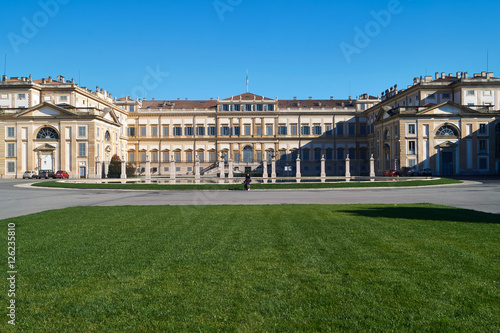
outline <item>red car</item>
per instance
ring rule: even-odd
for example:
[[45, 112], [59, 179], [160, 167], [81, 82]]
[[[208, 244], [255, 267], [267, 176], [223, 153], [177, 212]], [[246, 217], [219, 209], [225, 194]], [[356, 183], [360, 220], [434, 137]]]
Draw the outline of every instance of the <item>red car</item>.
[[398, 176], [398, 172], [394, 169], [389, 169], [388, 171], [384, 171], [384, 176]]
[[69, 174], [66, 171], [60, 170], [55, 173], [54, 178], [59, 178], [64, 179], [64, 178], [68, 179], [69, 178]]

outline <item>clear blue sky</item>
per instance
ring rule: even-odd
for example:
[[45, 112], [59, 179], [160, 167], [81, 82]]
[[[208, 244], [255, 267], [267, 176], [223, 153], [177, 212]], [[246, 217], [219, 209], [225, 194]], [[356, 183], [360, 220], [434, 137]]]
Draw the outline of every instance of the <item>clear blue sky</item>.
[[[401, 89], [412, 83], [413, 77], [438, 72], [454, 73], [458, 71], [478, 72], [486, 70], [489, 50], [489, 70], [500, 76], [500, 26], [498, 22], [500, 2], [451, 0], [437, 1], [384, 1], [202, 0], [166, 1], [26, 0], [2, 2], [2, 23], [0, 29], [0, 44], [1, 60], [7, 55], [6, 75], [42, 77], [62, 75], [92, 89], [98, 85], [118, 97], [139, 94], [146, 98], [167, 99], [186, 98], [193, 99], [226, 98], [246, 91], [245, 78], [248, 69], [251, 92], [281, 99], [300, 98], [345, 98], [365, 93], [375, 95], [397, 83]], [[370, 39], [359, 37], [359, 30]], [[148, 73], [159, 71], [155, 78]]]

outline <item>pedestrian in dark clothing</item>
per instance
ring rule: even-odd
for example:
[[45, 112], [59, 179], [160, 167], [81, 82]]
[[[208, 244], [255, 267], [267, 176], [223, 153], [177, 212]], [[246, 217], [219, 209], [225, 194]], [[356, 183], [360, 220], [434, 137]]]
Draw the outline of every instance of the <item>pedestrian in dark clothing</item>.
[[250, 174], [246, 174], [245, 180], [244, 182], [244, 186], [245, 190], [249, 191], [250, 189], [250, 185], [251, 179]]

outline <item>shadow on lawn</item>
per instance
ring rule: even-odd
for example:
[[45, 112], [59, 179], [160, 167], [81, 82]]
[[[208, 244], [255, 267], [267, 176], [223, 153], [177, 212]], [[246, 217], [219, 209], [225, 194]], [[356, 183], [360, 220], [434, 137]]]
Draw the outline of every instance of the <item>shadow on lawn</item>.
[[480, 223], [495, 224], [500, 224], [500, 216], [493, 214], [464, 209], [442, 207], [412, 207], [404, 206], [400, 207], [396, 206], [378, 207], [363, 209], [343, 210], [342, 212], [366, 217], [377, 218], [393, 218], [419, 220], [430, 220], [437, 221], [458, 222]]

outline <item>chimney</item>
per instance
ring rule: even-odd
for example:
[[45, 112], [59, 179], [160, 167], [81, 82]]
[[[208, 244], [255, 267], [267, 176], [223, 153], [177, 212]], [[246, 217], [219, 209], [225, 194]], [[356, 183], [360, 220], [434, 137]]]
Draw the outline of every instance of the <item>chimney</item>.
[[96, 92], [99, 92], [99, 86], [96, 86]]
[[7, 79], [7, 75], [3, 75], [2, 77], [2, 81], [4, 81], [4, 83]]
[[52, 82], [52, 78], [50, 75], [48, 78], [48, 82]]
[[185, 98], [186, 101], [188, 101], [188, 98]]
[[435, 78], [436, 80], [439, 79], [439, 72], [435, 72]]
[[32, 75], [30, 73], [29, 77], [29, 81], [32, 81]]
[[312, 97], [309, 97], [309, 100], [312, 100]]
[[457, 72], [456, 75], [456, 77], [460, 79], [461, 77], [461, 72]]
[[469, 77], [468, 72], [464, 72], [464, 78], [468, 78]]
[[46, 79], [44, 78], [42, 78], [42, 84], [46, 84]]
[[445, 77], [445, 72], [442, 72], [441, 74], [441, 78], [444, 79]]
[[65, 79], [64, 76], [59, 75], [57, 78], [58, 82], [63, 83], [65, 83]]
[[296, 101], [297, 99], [296, 95], [295, 97], [294, 95], [293, 100]]
[[213, 101], [213, 98], [210, 98], [210, 101]]
[[180, 98], [177, 98], [177, 101], [180, 101]]
[[155, 98], [152, 98], [152, 101], [155, 101]]
[[486, 72], [484, 71], [482, 72], [481, 73], [481, 77], [486, 77]]
[[489, 79], [495, 78], [494, 77], [494, 73], [493, 72], [489, 72], [486, 74], [486, 78]]
[[416, 77], [414, 77], [413, 81], [413, 85], [416, 85], [418, 82], [418, 78]]
[[333, 100], [333, 96], [330, 96], [330, 100]]
[[451, 77], [452, 77], [452, 73], [449, 73], [448, 76]]
[[431, 82], [432, 80], [432, 76], [425, 76], [425, 82]]
[[396, 95], [398, 93], [398, 89], [397, 84], [395, 84], [394, 88]]

